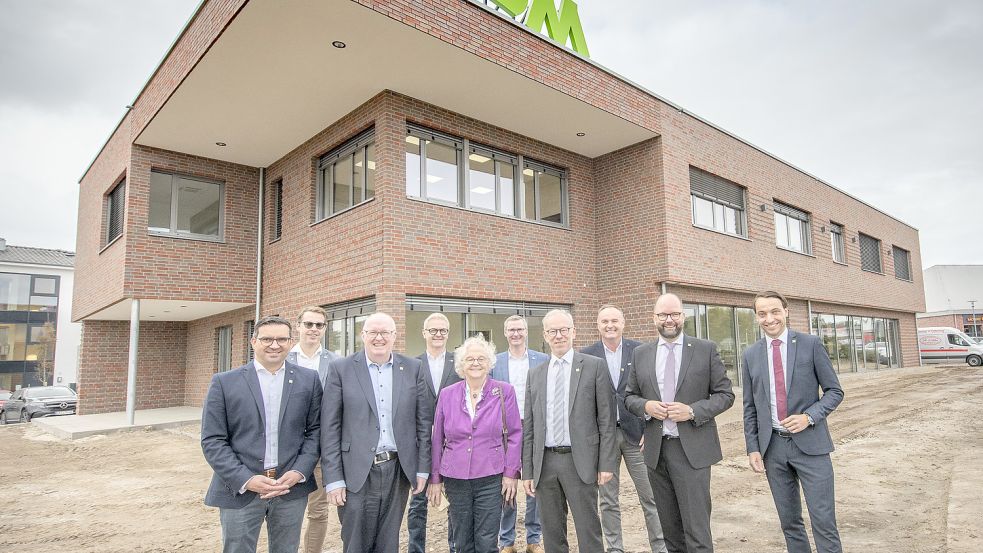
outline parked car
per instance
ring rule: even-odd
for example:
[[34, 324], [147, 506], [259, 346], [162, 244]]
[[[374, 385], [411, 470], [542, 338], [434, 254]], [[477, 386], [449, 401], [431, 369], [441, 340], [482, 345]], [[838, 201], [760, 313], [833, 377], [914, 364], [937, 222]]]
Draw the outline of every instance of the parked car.
[[16, 420], [23, 422], [29, 422], [32, 418], [75, 414], [78, 397], [72, 389], [62, 386], [44, 386], [23, 388], [12, 393], [9, 399], [7, 399], [0, 414], [0, 424], [5, 424], [9, 421]]
[[2, 412], [6, 400], [9, 399], [12, 393], [8, 390], [4, 389], [0, 389], [0, 412]]
[[931, 327], [918, 329], [918, 335], [919, 347], [922, 358], [926, 363], [946, 362], [953, 363], [965, 362], [972, 366], [978, 366], [983, 365], [983, 345], [977, 344], [963, 332], [951, 327]]

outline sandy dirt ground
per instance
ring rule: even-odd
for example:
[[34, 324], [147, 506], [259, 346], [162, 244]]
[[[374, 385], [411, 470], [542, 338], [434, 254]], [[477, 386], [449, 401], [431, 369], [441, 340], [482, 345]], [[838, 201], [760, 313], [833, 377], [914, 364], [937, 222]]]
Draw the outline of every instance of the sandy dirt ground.
[[[836, 475], [837, 514], [845, 552], [926, 552], [975, 553], [983, 551], [983, 532], [978, 525], [983, 515], [983, 437], [978, 424], [983, 418], [983, 369], [962, 366], [913, 368], [842, 376], [846, 399], [830, 420], [836, 447], [833, 458]], [[201, 504], [211, 473], [200, 452], [197, 425], [168, 430], [132, 432], [67, 441], [52, 438], [31, 425], [0, 426], [0, 551], [94, 552], [220, 552], [218, 512]], [[773, 504], [764, 477], [752, 473], [746, 464], [739, 397], [733, 408], [717, 419], [726, 458], [712, 470], [713, 534], [718, 553], [783, 552], [784, 546]], [[621, 496], [626, 550], [639, 553], [646, 551], [644, 523], [630, 479], [623, 470]], [[431, 517], [429, 551], [446, 551], [446, 517], [443, 513]], [[332, 521], [325, 551], [340, 552], [337, 521]]]

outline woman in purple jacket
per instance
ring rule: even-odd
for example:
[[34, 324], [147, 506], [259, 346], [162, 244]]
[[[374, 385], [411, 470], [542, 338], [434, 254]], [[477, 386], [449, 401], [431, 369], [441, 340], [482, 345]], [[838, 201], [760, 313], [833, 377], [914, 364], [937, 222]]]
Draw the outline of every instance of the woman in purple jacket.
[[451, 538], [458, 553], [496, 553], [503, 502], [514, 502], [521, 465], [521, 422], [514, 390], [510, 384], [488, 378], [495, 361], [494, 347], [478, 335], [467, 339], [455, 352], [455, 370], [463, 380], [445, 388], [439, 394], [434, 421], [432, 449], [432, 466], [428, 497], [434, 506], [439, 504], [442, 491], [446, 490], [454, 534]]

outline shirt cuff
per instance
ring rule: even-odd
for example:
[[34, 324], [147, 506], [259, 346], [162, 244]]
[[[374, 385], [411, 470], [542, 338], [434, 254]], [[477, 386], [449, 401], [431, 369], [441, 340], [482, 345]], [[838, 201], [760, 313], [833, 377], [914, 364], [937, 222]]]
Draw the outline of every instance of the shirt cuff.
[[301, 478], [298, 482], [298, 483], [302, 483], [306, 482], [306, 476], [301, 472], [297, 470], [293, 469], [287, 472], [295, 472], [301, 476]]
[[252, 476], [248, 479], [246, 481], [239, 489], [238, 494], [243, 495], [246, 491], [246, 487], [251, 479], [255, 477], [255, 476], [256, 475]]
[[417, 478], [422, 478], [425, 480], [429, 479], [429, 473], [421, 473], [419, 472], [416, 474]]
[[346, 488], [346, 484], [344, 480], [339, 480], [341, 481], [337, 481], [329, 483], [325, 486], [325, 491], [328, 492], [335, 490], [335, 489]]

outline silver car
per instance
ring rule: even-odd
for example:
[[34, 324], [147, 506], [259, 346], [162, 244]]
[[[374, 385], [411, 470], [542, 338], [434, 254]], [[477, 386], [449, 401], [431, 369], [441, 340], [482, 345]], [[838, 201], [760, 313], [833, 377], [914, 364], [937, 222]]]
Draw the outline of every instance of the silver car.
[[75, 414], [78, 397], [72, 389], [62, 386], [27, 387], [16, 391], [6, 401], [0, 414], [0, 424], [5, 424], [9, 421], [16, 420], [22, 422], [29, 422], [32, 418]]

